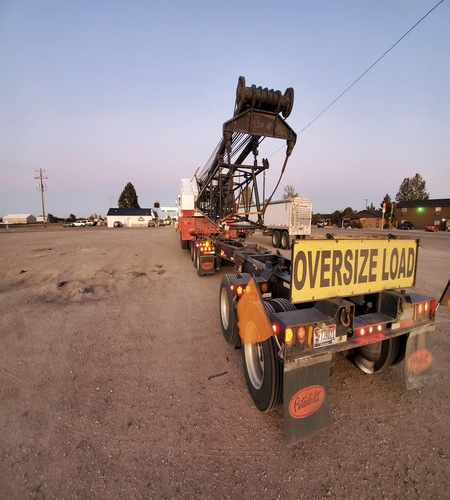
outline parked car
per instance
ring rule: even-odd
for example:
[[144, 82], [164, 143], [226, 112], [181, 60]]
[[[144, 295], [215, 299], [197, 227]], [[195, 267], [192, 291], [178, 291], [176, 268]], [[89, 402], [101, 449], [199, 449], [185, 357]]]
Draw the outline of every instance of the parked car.
[[115, 221], [113, 224], [113, 227], [123, 227], [123, 223], [119, 221]]
[[403, 230], [413, 230], [414, 228], [413, 224], [411, 222], [405, 221], [398, 226], [398, 229]]
[[88, 221], [86, 220], [78, 220], [72, 223], [72, 227], [84, 227], [88, 225]]
[[437, 225], [428, 225], [425, 227], [426, 231], [431, 232], [437, 232], [439, 230]]

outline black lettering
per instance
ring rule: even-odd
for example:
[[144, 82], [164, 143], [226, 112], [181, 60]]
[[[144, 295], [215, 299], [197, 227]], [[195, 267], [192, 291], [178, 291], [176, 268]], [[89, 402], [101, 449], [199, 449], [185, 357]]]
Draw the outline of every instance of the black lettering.
[[310, 288], [314, 288], [315, 286], [317, 275], [320, 256], [320, 251], [319, 253], [316, 257], [316, 259], [314, 264], [314, 268], [313, 270], [312, 264], [312, 260], [313, 260], [311, 251], [308, 251], [308, 270], [310, 277]]
[[409, 248], [408, 251], [407, 267], [406, 274], [407, 277], [411, 277], [413, 275], [415, 264], [414, 248]]
[[325, 273], [328, 273], [330, 270], [330, 263], [328, 262], [331, 257], [331, 251], [327, 250], [323, 250], [321, 254], [321, 268], [320, 287], [328, 287], [330, 282], [330, 278], [325, 278]]
[[336, 287], [336, 281], [339, 286], [343, 285], [342, 284], [341, 268], [342, 266], [342, 253], [340, 250], [336, 250], [333, 252], [332, 269], [332, 281], [331, 285]]
[[369, 264], [369, 272], [368, 281], [371, 282], [375, 282], [376, 280], [376, 272], [375, 272], [377, 265], [377, 261], [376, 257], [378, 257], [378, 249], [371, 249], [370, 251]]
[[357, 283], [358, 273], [358, 250], [355, 251], [354, 262], [354, 266], [353, 279], [353, 283], [355, 284]]
[[406, 275], [406, 259], [405, 250], [407, 249], [402, 249], [400, 257], [400, 261], [398, 273], [398, 278], [407, 276]]
[[387, 281], [389, 278], [389, 274], [386, 270], [387, 252], [387, 248], [383, 249], [382, 266], [382, 279], [383, 281]]
[[304, 251], [299, 251], [295, 257], [294, 268], [294, 285], [296, 290], [301, 290], [304, 286], [306, 278], [306, 257]]
[[351, 260], [352, 262], [353, 255], [352, 251], [349, 249], [347, 249], [344, 256], [344, 266], [347, 272], [348, 273], [344, 273], [343, 277], [344, 285], [349, 286], [352, 280], [352, 265]]
[[395, 280], [397, 276], [399, 260], [398, 249], [394, 248], [391, 255], [390, 264], [390, 279]]
[[367, 275], [365, 274], [364, 273], [368, 258], [369, 253], [369, 249], [361, 249], [360, 254], [363, 259], [361, 267], [359, 271], [358, 282], [359, 283], [366, 283], [367, 281]]

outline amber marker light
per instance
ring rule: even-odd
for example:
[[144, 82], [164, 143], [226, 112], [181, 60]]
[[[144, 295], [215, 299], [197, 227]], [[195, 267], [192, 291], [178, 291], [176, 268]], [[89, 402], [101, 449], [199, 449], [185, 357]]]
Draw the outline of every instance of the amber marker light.
[[287, 327], [285, 331], [285, 341], [288, 345], [292, 344], [294, 336], [294, 333], [291, 327]]

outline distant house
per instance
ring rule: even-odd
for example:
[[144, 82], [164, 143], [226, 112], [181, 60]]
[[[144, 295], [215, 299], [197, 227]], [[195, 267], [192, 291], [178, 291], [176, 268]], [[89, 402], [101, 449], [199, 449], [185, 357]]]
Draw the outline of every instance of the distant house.
[[118, 222], [127, 227], [147, 227], [150, 220], [154, 220], [158, 218], [157, 212], [150, 208], [141, 208], [137, 209], [129, 208], [109, 208], [107, 215], [107, 227], [114, 227], [114, 223]]
[[350, 219], [350, 227], [358, 227], [364, 229], [375, 229], [382, 228], [382, 223], [383, 215], [381, 210], [366, 209], [355, 213], [347, 217], [346, 220]]
[[36, 223], [36, 218], [34, 215], [30, 214], [8, 214], [2, 217], [4, 225], [5, 224], [29, 224]]
[[450, 198], [445, 199], [439, 199], [417, 200], [399, 202], [396, 206], [396, 219], [398, 223], [408, 221], [412, 223], [415, 229], [423, 229], [428, 225], [434, 225], [438, 226], [439, 230], [445, 230], [450, 224]]

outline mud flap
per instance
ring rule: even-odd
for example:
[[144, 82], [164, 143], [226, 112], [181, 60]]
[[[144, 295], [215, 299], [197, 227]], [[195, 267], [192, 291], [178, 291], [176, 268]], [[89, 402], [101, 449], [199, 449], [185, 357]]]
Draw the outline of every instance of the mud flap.
[[199, 260], [199, 263], [198, 276], [208, 275], [213, 274], [215, 274], [216, 270], [215, 265], [215, 256], [213, 255], [200, 255], [198, 256]]
[[330, 370], [332, 355], [326, 353], [322, 355], [285, 363], [284, 370], [283, 398], [284, 402], [285, 435], [287, 444], [293, 445], [317, 433], [331, 424], [331, 418], [328, 401]]
[[405, 378], [405, 382], [407, 390], [420, 388], [427, 384], [432, 383], [436, 376], [435, 363], [433, 352], [433, 347], [432, 334], [434, 327], [427, 326], [413, 331], [409, 334], [406, 346], [404, 368]]

